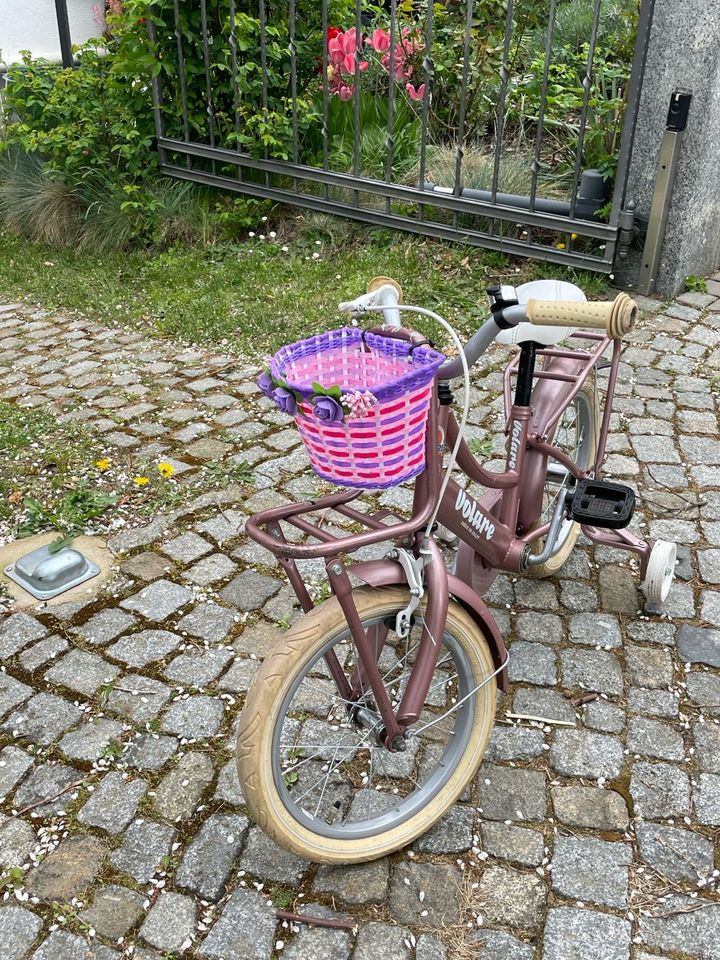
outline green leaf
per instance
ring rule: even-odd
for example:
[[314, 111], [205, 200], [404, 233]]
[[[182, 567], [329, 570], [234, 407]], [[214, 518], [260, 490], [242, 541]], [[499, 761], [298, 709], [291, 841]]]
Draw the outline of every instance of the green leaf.
[[59, 537], [48, 545], [48, 551], [51, 555], [55, 554], [72, 543], [74, 538], [70, 533]]

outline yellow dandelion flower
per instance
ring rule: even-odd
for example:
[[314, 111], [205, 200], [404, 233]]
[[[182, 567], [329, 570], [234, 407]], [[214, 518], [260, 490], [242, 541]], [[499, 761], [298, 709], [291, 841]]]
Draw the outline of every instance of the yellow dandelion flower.
[[159, 473], [165, 478], [169, 478], [173, 476], [175, 472], [174, 468], [171, 463], [165, 462], [160, 462], [157, 466]]
[[132, 481], [136, 486], [141, 487], [147, 485], [149, 482], [149, 478], [145, 476], [135, 476]]
[[95, 463], [95, 467], [102, 472], [107, 470], [110, 466], [111, 462], [109, 458], [100, 458]]
[[561, 250], [565, 249], [566, 245], [564, 242], [559, 242], [555, 244], [556, 248]]
[[578, 239], [578, 235], [576, 233], [572, 233], [571, 236], [571, 240], [573, 240], [573, 241]]

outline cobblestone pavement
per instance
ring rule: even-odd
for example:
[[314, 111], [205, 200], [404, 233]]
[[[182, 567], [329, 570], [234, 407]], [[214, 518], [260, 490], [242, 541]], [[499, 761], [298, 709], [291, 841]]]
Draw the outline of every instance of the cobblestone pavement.
[[[195, 956], [228, 960], [369, 960], [454, 960], [474, 956], [498, 960], [654, 960], [658, 957], [720, 959], [720, 914], [715, 865], [720, 812], [720, 463], [716, 378], [720, 375], [720, 282], [710, 281], [711, 294], [686, 294], [670, 305], [645, 300], [645, 319], [625, 349], [607, 473], [638, 486], [641, 496], [635, 524], [647, 534], [680, 542], [679, 580], [662, 614], [643, 608], [635, 574], [623, 555], [581, 543], [554, 582], [500, 577], [490, 597], [510, 648], [511, 692], [500, 705], [495, 733], [470, 797], [415, 846], [388, 859], [351, 868], [318, 868], [276, 848], [247, 818], [233, 765], [233, 726], [259, 661], [292, 613], [291, 593], [269, 558], [243, 535], [249, 513], [316, 488], [294, 430], [281, 415], [260, 406], [248, 371], [224, 356], [7, 304], [0, 307], [0, 397], [84, 422], [107, 451], [153, 445], [149, 455], [175, 458], [181, 483], [205, 462], [235, 456], [254, 465], [251, 489], [226, 488], [112, 536], [117, 575], [96, 599], [7, 615], [0, 625], [0, 864], [6, 868], [0, 918], [1, 960]], [[475, 379], [471, 437], [498, 428], [499, 348]], [[351, 918], [356, 929], [290, 928], [274, 911], [291, 905], [302, 914]], [[510, 710], [570, 724], [507, 722]], [[382, 498], [394, 504], [405, 495], [395, 490]]]

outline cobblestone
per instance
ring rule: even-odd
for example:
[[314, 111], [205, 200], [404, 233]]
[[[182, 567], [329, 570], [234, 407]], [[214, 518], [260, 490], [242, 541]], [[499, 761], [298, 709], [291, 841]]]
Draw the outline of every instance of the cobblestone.
[[188, 603], [192, 598], [191, 591], [169, 580], [157, 580], [133, 596], [121, 602], [120, 606], [127, 610], [136, 611], [147, 619], [160, 623], [164, 622], [170, 616]]
[[99, 786], [78, 814], [78, 820], [82, 823], [99, 828], [112, 835], [120, 834], [130, 823], [147, 788], [146, 782], [141, 779], [127, 781], [120, 773], [112, 772], [106, 775]]
[[[274, 946], [273, 942], [276, 922], [274, 912], [265, 899], [256, 892], [242, 889], [235, 892], [225, 906], [219, 920], [215, 923], [200, 949], [200, 955], [215, 960], [269, 960]], [[371, 960], [377, 960], [376, 954]]]
[[163, 730], [185, 738], [202, 739], [210, 737], [217, 733], [223, 717], [223, 702], [204, 695], [195, 695], [186, 700], [181, 700], [171, 704], [163, 720]]
[[699, 877], [705, 877], [711, 874], [714, 864], [713, 843], [705, 838], [688, 830], [684, 830], [658, 824], [638, 822], [635, 827], [636, 836], [641, 859], [670, 880], [678, 881], [685, 880], [696, 883]]
[[0, 798], [5, 797], [33, 765], [33, 756], [17, 747], [8, 745], [0, 753]]
[[627, 921], [600, 912], [573, 907], [555, 907], [549, 911], [545, 931], [542, 960], [567, 960], [568, 956], [572, 956], [574, 960], [628, 960], [630, 953], [631, 927]]
[[630, 792], [633, 799], [636, 814], [644, 818], [653, 819], [662, 819], [675, 816], [682, 817], [690, 814], [690, 784], [687, 774], [677, 767], [664, 763], [651, 764], [644, 762], [635, 762], [632, 771], [630, 785]]
[[386, 859], [346, 866], [320, 866], [315, 877], [313, 888], [314, 892], [328, 894], [347, 904], [360, 905], [383, 902], [387, 895], [389, 879], [389, 863]]
[[29, 949], [36, 939], [42, 926], [41, 919], [28, 910], [15, 905], [7, 905], [0, 908], [0, 944], [2, 944], [0, 956], [5, 960], [20, 960], [28, 954]]
[[628, 867], [632, 858], [631, 848], [625, 843], [611, 842], [596, 838], [557, 836], [555, 843], [552, 865], [552, 888], [554, 892], [569, 899], [586, 901], [619, 909], [625, 908], [628, 894]]
[[186, 820], [193, 815], [202, 795], [213, 779], [215, 771], [212, 761], [207, 755], [200, 753], [188, 753], [180, 759], [176, 767], [168, 773], [157, 788], [153, 802], [158, 813], [169, 821]]
[[561, 730], [556, 735], [549, 754], [549, 760], [554, 769], [562, 775], [597, 779], [601, 777], [609, 780], [619, 775], [624, 760], [622, 742], [611, 736], [578, 730]]
[[230, 874], [234, 860], [240, 851], [249, 825], [248, 818], [233, 815], [214, 815], [206, 820], [199, 832], [188, 848], [175, 875], [175, 883], [195, 893], [203, 899], [218, 899]]
[[75, 834], [62, 841], [43, 861], [28, 874], [25, 883], [26, 888], [30, 895], [48, 903], [56, 901], [63, 903], [70, 902], [73, 897], [81, 897], [101, 870], [107, 851], [105, 843], [96, 837], [85, 834]]
[[169, 892], [162, 891], [157, 901], [148, 914], [140, 930], [140, 935], [146, 942], [159, 949], [168, 952], [184, 950], [184, 944], [189, 943], [194, 935], [197, 907], [192, 898]]
[[439, 928], [452, 923], [457, 919], [459, 911], [458, 897], [462, 883], [462, 875], [456, 867], [446, 864], [416, 863], [411, 864], [399, 863], [394, 868], [390, 884], [389, 897], [389, 905], [393, 917], [401, 923], [410, 924], [418, 924], [426, 927]]
[[629, 820], [627, 805], [622, 796], [614, 791], [582, 786], [553, 786], [551, 792], [554, 812], [557, 819], [568, 826], [607, 831], [622, 831], [628, 826]]
[[42, 746], [48, 746], [54, 742], [65, 732], [78, 724], [81, 718], [81, 711], [77, 706], [54, 694], [39, 693], [10, 715], [3, 725], [3, 729], [9, 733], [20, 736]]
[[114, 884], [110, 884], [101, 888], [95, 896], [92, 906], [79, 913], [79, 919], [97, 932], [101, 936], [116, 941], [125, 936], [129, 929], [135, 926], [144, 914], [142, 895], [125, 887]]
[[119, 871], [131, 877], [140, 883], [146, 883], [161, 867], [165, 859], [169, 856], [176, 833], [174, 829], [168, 825], [145, 821], [132, 823], [124, 834], [122, 845], [112, 852], [110, 859], [113, 866]]
[[[510, 649], [510, 692], [499, 709], [540, 719], [496, 724], [479, 774], [441, 821], [396, 858], [347, 867], [316, 867], [277, 848], [247, 818], [232, 751], [245, 693], [272, 646], [300, 611], [274, 559], [244, 535], [248, 513], [317, 492], [294, 428], [257, 396], [244, 362], [199, 348], [180, 348], [145, 335], [0, 305], [0, 361], [6, 398], [88, 428], [103, 448], [166, 459], [175, 466], [178, 489], [208, 480], [200, 465], [217, 456], [251, 463], [255, 472], [250, 484], [209, 492], [110, 538], [121, 568], [115, 581], [95, 599], [15, 613], [0, 621], [0, 713], [5, 739], [0, 747], [0, 863], [20, 866], [46, 857], [26, 871], [26, 891], [41, 902], [0, 906], [0, 943], [13, 942], [2, 923], [12, 909], [29, 939], [18, 950], [26, 960], [85, 960], [87, 938], [37, 925], [51, 903], [79, 898], [81, 919], [112, 947], [90, 940], [97, 960], [110, 960], [131, 947], [137, 960], [192, 953], [215, 960], [348, 960], [454, 960], [450, 936], [491, 960], [628, 960], [654, 960], [654, 953], [708, 960], [718, 956], [715, 893], [694, 913], [645, 917], [628, 898], [627, 873], [635, 877], [650, 914], [665, 913], [690, 901], [657, 901], [655, 879], [694, 893], [700, 880], [714, 890], [712, 839], [720, 821], [720, 602], [720, 445], [712, 379], [718, 368], [717, 301], [690, 293], [660, 317], [643, 319], [623, 355], [617, 410], [610, 425], [608, 470], [638, 487], [635, 532], [679, 540], [677, 580], [664, 606], [642, 602], [634, 558], [581, 540], [558, 576], [544, 581], [501, 575], [488, 598]], [[292, 908], [330, 915], [310, 897], [332, 898], [359, 923], [356, 931], [279, 927], [268, 901], [270, 890], [307, 893]], [[498, 373], [476, 380], [472, 436], [496, 435]], [[479, 886], [470, 893], [484, 927], [464, 927], [456, 858], [467, 864]], [[384, 492], [382, 504], [408, 507], [408, 489]], [[453, 927], [433, 937], [426, 932], [443, 914]], [[306, 576], [323, 578], [321, 562], [304, 565]], [[231, 894], [200, 918], [201, 899], [212, 902]], [[87, 816], [92, 836], [76, 832]]]

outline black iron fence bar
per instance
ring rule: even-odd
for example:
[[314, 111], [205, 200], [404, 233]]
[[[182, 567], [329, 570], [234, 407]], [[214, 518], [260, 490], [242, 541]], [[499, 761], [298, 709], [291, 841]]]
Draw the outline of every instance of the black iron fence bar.
[[[352, 165], [353, 173], [356, 179], [360, 176], [360, 54], [359, 50], [361, 43], [361, 19], [360, 0], [355, 0], [354, 20], [355, 38], [353, 53], [354, 71], [352, 87], [353, 113], [353, 134]], [[360, 196], [357, 190], [353, 194], [353, 203], [356, 207], [360, 205]]]
[[208, 125], [209, 139], [211, 146], [215, 146], [215, 123], [213, 99], [210, 69], [207, 13], [206, 0], [200, 0], [201, 24], [204, 69], [206, 84], [206, 106], [208, 118]]
[[[291, 62], [291, 90], [293, 145], [293, 163], [299, 163], [299, 144], [297, 102], [297, 64], [296, 25], [296, 0], [290, 0], [289, 9], [289, 46]], [[298, 184], [296, 179], [294, 188], [298, 189]]]
[[[323, 110], [322, 129], [323, 151], [323, 170], [327, 171], [329, 167], [329, 98], [328, 75], [329, 56], [328, 41], [328, 0], [322, 0], [322, 31], [323, 35], [322, 52], [323, 82]], [[326, 200], [330, 195], [326, 183], [324, 192]]]
[[[355, 26], [354, 63], [355, 67], [353, 89], [353, 104], [354, 120], [353, 143], [353, 172], [356, 178], [360, 176], [361, 171], [360, 158], [360, 89], [361, 85], [360, 68], [360, 57], [362, 49], [362, 25], [360, 0], [355, 0]], [[354, 198], [355, 207], [360, 205], [360, 194], [355, 190]]]
[[241, 129], [240, 116], [240, 100], [237, 80], [238, 66], [236, 26], [236, 17], [235, 0], [229, 0], [229, 31], [228, 44], [230, 49], [231, 67], [231, 79], [233, 103], [233, 111], [236, 142], [236, 150], [240, 151], [240, 133]]
[[[387, 156], [385, 180], [387, 184], [392, 183], [392, 176], [394, 141], [394, 111], [395, 77], [394, 62], [396, 39], [396, 32], [397, 0], [390, 0], [390, 29], [389, 33], [390, 41], [389, 52], [388, 89], [388, 109], [386, 142]], [[387, 195], [385, 202], [386, 213], [390, 214], [390, 199]]]
[[636, 43], [630, 79], [627, 89], [627, 99], [616, 172], [610, 219], [610, 225], [617, 228], [625, 200], [630, 159], [633, 147], [642, 87], [645, 71], [650, 34], [655, 6], [655, 0], [642, 0], [638, 22]]
[[[265, 0], [259, 0], [260, 45], [261, 63], [262, 116], [263, 123], [267, 123], [269, 107], [268, 102], [268, 84], [267, 61], [267, 24]], [[263, 152], [265, 159], [268, 159], [268, 153], [267, 146], [265, 143]], [[269, 185], [269, 177], [266, 173], [266, 184]]]
[[461, 190], [462, 163], [464, 152], [466, 108], [467, 92], [469, 73], [470, 48], [473, 8], [473, 0], [466, 0], [467, 4], [466, 19], [466, 32], [463, 53], [463, 64], [458, 122], [458, 126], [454, 188], [455, 195], [459, 195]]
[[67, 7], [67, 0], [55, 0], [56, 16], [62, 63], [64, 68], [69, 68], [74, 66], [70, 26]]
[[[174, 24], [174, 30], [176, 42], [178, 62], [180, 101], [183, 131], [184, 136], [186, 140], [190, 140], [189, 122], [188, 118], [184, 52], [182, 38], [182, 32], [180, 29], [179, 0], [174, 0], [173, 10]], [[187, 163], [189, 169], [191, 166], [191, 157], [187, 156]], [[233, 0], [230, 0], [232, 6]]]
[[[560, 233], [570, 230], [580, 235], [606, 240], [612, 238], [616, 232], [609, 225], [601, 222], [581, 220], [501, 205], [494, 203], [454, 196], [451, 191], [446, 193], [437, 189], [433, 190], [369, 179], [300, 164], [292, 165], [280, 160], [260, 160], [227, 149], [162, 137], [158, 144], [166, 151], [239, 165], [262, 172], [294, 177], [347, 190], [355, 190], [381, 196], [388, 195], [399, 202], [423, 204], [469, 214], [536, 226], [543, 229]], [[278, 188], [273, 192], [281, 199], [291, 193]], [[303, 201], [311, 199], [312, 194], [302, 194]]]
[[[419, 180], [421, 192], [425, 187], [425, 176], [427, 152], [429, 105], [430, 92], [433, 79], [432, 49], [434, 0], [428, 0], [423, 56], [424, 83], [425, 87], [422, 100], [420, 158], [419, 167]], [[424, 209], [421, 203], [418, 214], [420, 220], [424, 220]]]
[[580, 182], [585, 134], [586, 130], [590, 95], [592, 84], [592, 71], [600, 19], [601, 5], [602, 0], [595, 0], [593, 12], [593, 19], [584, 76], [582, 82], [584, 91], [575, 161], [573, 181], [573, 185], [570, 196], [570, 217], [574, 216], [577, 197], [577, 192]]
[[[163, 106], [163, 95], [162, 88], [158, 74], [153, 69], [151, 79], [151, 89], [152, 93], [154, 121], [158, 150], [158, 155], [160, 164], [166, 163], [166, 158], [163, 148], [161, 144], [164, 139]], [[150, 14], [147, 19], [147, 24], [148, 38], [152, 49], [155, 51], [157, 47], [157, 37], [156, 26]]]
[[531, 178], [530, 193], [530, 209], [534, 210], [537, 191], [538, 178], [541, 166], [541, 150], [543, 134], [545, 110], [547, 99], [547, 93], [550, 65], [552, 58], [552, 43], [555, 23], [556, 7], [557, 0], [551, 0], [549, 12], [546, 36], [545, 55], [537, 122]]
[[498, 100], [495, 128], [495, 145], [491, 191], [494, 204], [498, 190], [499, 175], [502, 149], [502, 142], [504, 131], [504, 116], [507, 88], [510, 76], [510, 66], [509, 62], [510, 46], [513, 29], [514, 0], [507, 0], [507, 8], [503, 46], [503, 53], [500, 71], [501, 81]]
[[[209, 186], [232, 190], [282, 203], [287, 203], [318, 211], [342, 216], [371, 224], [442, 239], [458, 241], [510, 255], [539, 258], [545, 261], [608, 273], [612, 271], [612, 264], [604, 259], [580, 254], [569, 254], [552, 246], [524, 242], [510, 238], [494, 237], [429, 221], [412, 220], [406, 217], [385, 213], [379, 209], [347, 206], [347, 204], [308, 194], [299, 195], [292, 192], [245, 181], [241, 185], [235, 179], [198, 170], [189, 171], [182, 167], [170, 164], [162, 164], [159, 172], [181, 179], [202, 183]], [[423, 202], [430, 198], [432, 194], [428, 192], [423, 196]]]

